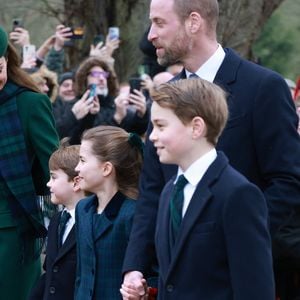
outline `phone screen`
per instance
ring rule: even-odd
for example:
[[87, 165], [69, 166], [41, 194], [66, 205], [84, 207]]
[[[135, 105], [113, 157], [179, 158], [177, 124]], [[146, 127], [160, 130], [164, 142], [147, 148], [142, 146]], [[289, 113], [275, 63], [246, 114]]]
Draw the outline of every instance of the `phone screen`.
[[36, 57], [36, 49], [35, 45], [26, 45], [24, 46], [23, 47], [23, 61], [27, 61], [31, 59], [35, 59]]
[[119, 27], [109, 27], [108, 33], [109, 37], [110, 40], [119, 39], [119, 33], [120, 35]]
[[96, 95], [96, 84], [92, 84], [89, 86], [90, 92], [88, 98], [95, 97]]

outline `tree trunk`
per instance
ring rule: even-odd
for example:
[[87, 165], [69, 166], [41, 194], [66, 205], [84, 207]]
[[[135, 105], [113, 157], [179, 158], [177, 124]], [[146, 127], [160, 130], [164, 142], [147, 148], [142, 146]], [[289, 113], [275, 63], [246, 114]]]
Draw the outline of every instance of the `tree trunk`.
[[218, 27], [218, 38], [220, 43], [225, 47], [229, 47], [233, 48], [244, 57], [249, 59], [253, 59], [251, 50], [253, 44], [259, 36], [264, 25], [273, 12], [284, 0], [219, 0], [220, 10], [220, 17]]

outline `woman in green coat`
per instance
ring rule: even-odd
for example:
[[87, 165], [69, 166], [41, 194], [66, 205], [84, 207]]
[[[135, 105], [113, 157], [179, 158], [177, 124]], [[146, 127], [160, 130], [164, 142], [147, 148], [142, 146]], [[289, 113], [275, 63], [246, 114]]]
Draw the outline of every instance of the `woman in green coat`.
[[0, 26], [0, 168], [0, 299], [25, 300], [41, 271], [40, 260], [40, 251], [46, 232], [38, 205], [37, 196], [47, 194], [46, 183], [49, 177], [48, 160], [51, 154], [58, 147], [58, 139], [52, 114], [51, 104], [47, 96], [38, 93], [38, 89], [27, 74], [19, 68], [20, 62], [17, 54], [13, 47], [9, 44], [6, 32]]

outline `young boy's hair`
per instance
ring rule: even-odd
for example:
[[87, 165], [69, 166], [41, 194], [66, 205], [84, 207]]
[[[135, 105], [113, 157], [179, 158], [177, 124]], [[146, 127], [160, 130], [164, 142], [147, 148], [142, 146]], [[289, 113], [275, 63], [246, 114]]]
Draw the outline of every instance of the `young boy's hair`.
[[60, 146], [51, 156], [49, 160], [49, 167], [50, 171], [52, 170], [56, 170], [60, 169], [64, 171], [68, 176], [68, 178], [70, 181], [74, 179], [78, 174], [79, 173], [75, 171], [75, 167], [76, 167], [79, 161], [79, 155], [80, 145], [73, 145], [69, 146]]
[[112, 163], [115, 169], [117, 185], [118, 184], [119, 191], [128, 197], [136, 199], [138, 195], [138, 182], [142, 164], [142, 140], [135, 134], [129, 133], [121, 128], [113, 126], [97, 126], [83, 133], [82, 140], [90, 141], [92, 144], [92, 150], [94, 154], [100, 161], [104, 162], [108, 161]]
[[215, 146], [221, 133], [225, 126], [228, 115], [228, 109], [226, 101], [225, 92], [220, 87], [201, 78], [196, 78], [194, 79], [185, 79], [163, 84], [152, 89], [150, 94], [153, 101], [155, 101], [159, 106], [171, 109], [184, 125], [188, 124], [194, 117], [199, 116], [203, 119], [206, 125], [207, 129], [206, 137], [208, 142]]

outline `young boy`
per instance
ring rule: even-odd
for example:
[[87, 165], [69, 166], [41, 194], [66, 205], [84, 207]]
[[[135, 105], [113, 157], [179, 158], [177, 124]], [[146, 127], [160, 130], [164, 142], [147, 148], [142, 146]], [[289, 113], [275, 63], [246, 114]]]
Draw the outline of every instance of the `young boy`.
[[50, 179], [47, 184], [50, 189], [51, 195], [51, 202], [57, 205], [64, 205], [63, 211], [58, 213], [51, 219], [48, 231], [48, 238], [44, 268], [46, 272], [43, 274], [33, 290], [29, 299], [54, 299], [56, 300], [61, 299], [65, 300], [70, 299], [74, 299], [75, 277], [76, 271], [76, 251], [75, 230], [74, 226], [75, 220], [75, 207], [79, 200], [85, 197], [83, 190], [79, 186], [79, 178], [75, 168], [79, 160], [79, 145], [62, 147], [53, 153], [49, 161]]
[[[201, 299], [236, 300], [275, 300], [270, 236], [268, 230], [268, 215], [266, 203], [263, 195], [258, 188], [230, 166], [224, 154], [215, 150], [218, 139], [225, 125], [228, 113], [224, 93], [218, 86], [201, 79], [190, 79], [164, 84], [155, 89], [151, 94], [153, 101], [151, 112], [153, 128], [150, 138], [156, 148], [161, 163], [179, 165], [177, 176], [166, 184], [160, 197], [155, 239], [155, 243], [159, 266], [158, 299], [180, 299], [197, 300]], [[121, 291], [125, 300], [130, 295], [136, 295], [132, 286], [123, 285]], [[180, 181], [185, 181], [181, 187], [177, 186]], [[224, 130], [235, 130], [228, 127]]]

